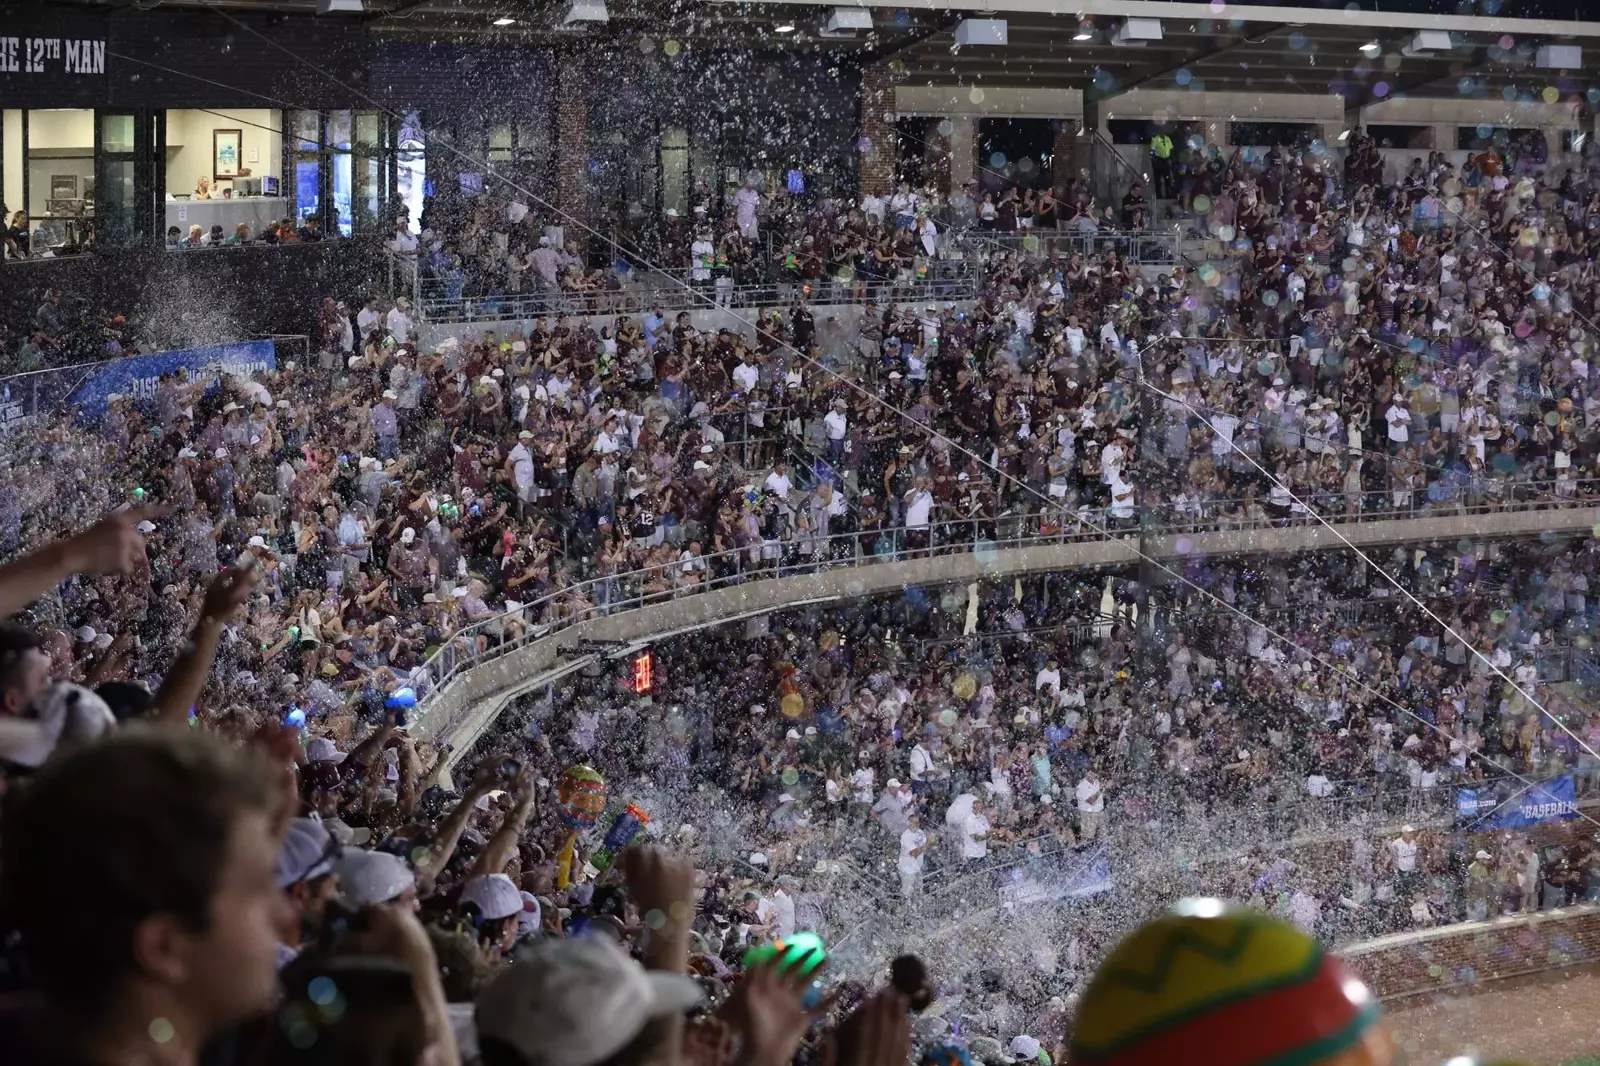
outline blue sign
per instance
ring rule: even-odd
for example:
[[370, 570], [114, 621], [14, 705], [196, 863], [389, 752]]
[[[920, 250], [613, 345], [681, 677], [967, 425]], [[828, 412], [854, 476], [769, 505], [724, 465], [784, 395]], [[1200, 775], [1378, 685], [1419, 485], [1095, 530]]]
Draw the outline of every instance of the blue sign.
[[68, 403], [79, 410], [84, 417], [96, 420], [105, 413], [109, 395], [115, 394], [132, 397], [136, 402], [154, 397], [159, 377], [182, 368], [188, 371], [191, 381], [215, 382], [222, 375], [253, 377], [264, 371], [275, 369], [275, 347], [270, 339], [122, 358], [100, 365], [71, 393]]
[[1012, 906], [1063, 902], [1091, 897], [1111, 890], [1113, 884], [1107, 855], [1098, 847], [1087, 853], [1062, 857], [1049, 857], [1016, 867], [1001, 876], [998, 892], [1001, 905]]
[[275, 346], [269, 339], [153, 354], [16, 375], [0, 380], [0, 435], [22, 428], [70, 406], [92, 421], [104, 415], [109, 394], [128, 395], [139, 401], [152, 398], [159, 376], [182, 367], [189, 371], [191, 379], [214, 382], [219, 372], [251, 377], [275, 368]]
[[1526, 787], [1504, 799], [1493, 790], [1457, 789], [1456, 806], [1458, 819], [1480, 829], [1505, 829], [1524, 828], [1551, 820], [1570, 820], [1578, 815], [1574, 777], [1569, 774]]

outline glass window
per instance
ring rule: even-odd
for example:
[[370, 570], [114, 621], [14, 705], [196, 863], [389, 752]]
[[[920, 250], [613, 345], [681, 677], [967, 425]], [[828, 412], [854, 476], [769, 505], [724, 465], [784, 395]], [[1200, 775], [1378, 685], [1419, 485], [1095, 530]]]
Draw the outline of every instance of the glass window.
[[[374, 154], [355, 159], [354, 225], [358, 231], [368, 232], [378, 231], [380, 224], [380, 208], [385, 199], [387, 169], [382, 158]], [[384, 225], [383, 230], [387, 231], [390, 227]]]
[[327, 116], [327, 144], [335, 150], [349, 151], [351, 147], [352, 133], [351, 112], [347, 110], [330, 111]]
[[383, 116], [376, 112], [365, 111], [356, 113], [356, 141], [361, 146], [374, 148], [383, 147], [385, 124]]
[[295, 161], [294, 167], [294, 216], [303, 220], [306, 215], [320, 213], [320, 169], [317, 159]]
[[426, 139], [419, 111], [410, 111], [403, 117], [399, 130], [397, 147], [396, 198], [404, 208], [409, 231], [414, 234], [420, 232], [420, 218], [425, 196], [426, 174]]
[[29, 222], [31, 252], [36, 255], [53, 248], [59, 254], [79, 251], [88, 240], [94, 224], [95, 182], [95, 113], [90, 110], [51, 109], [26, 112], [28, 153], [26, 160], [25, 199]]
[[352, 155], [347, 152], [336, 152], [333, 157], [332, 180], [332, 195], [336, 218], [335, 222], [340, 236], [350, 236], [353, 231], [352, 196]]
[[513, 128], [508, 125], [500, 125], [492, 128], [489, 133], [488, 140], [488, 158], [491, 163], [497, 165], [509, 163], [513, 156]]
[[103, 151], [114, 153], [131, 153], [134, 149], [134, 116], [130, 114], [104, 115], [101, 122], [101, 143]]
[[[673, 209], [683, 216], [688, 215], [689, 143], [687, 132], [680, 127], [663, 131], [660, 137], [661, 209]], [[638, 189], [636, 195], [650, 197], [654, 190]]]
[[100, 168], [100, 182], [95, 191], [95, 210], [92, 224], [96, 230], [95, 239], [103, 245], [128, 246], [135, 241], [135, 220], [134, 161], [130, 160], [102, 160]]
[[319, 128], [319, 114], [315, 111], [296, 110], [288, 112], [291, 140], [296, 151], [314, 151], [322, 145]]

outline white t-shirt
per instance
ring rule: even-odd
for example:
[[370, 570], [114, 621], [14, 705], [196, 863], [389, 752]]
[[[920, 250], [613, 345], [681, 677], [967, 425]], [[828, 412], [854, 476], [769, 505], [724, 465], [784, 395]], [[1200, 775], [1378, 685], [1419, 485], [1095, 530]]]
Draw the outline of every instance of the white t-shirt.
[[963, 821], [961, 827], [963, 857], [969, 859], [986, 857], [988, 852], [987, 840], [979, 839], [989, 832], [991, 827], [987, 819], [980, 813], [973, 811]]
[[922, 528], [928, 526], [933, 502], [932, 494], [925, 490], [916, 490], [907, 504], [905, 514], [905, 521], [908, 528]]
[[1212, 441], [1211, 449], [1214, 456], [1225, 456], [1231, 452], [1234, 434], [1239, 424], [1239, 419], [1231, 414], [1211, 414], [1209, 419], [1215, 434]]
[[1402, 837], [1391, 840], [1389, 844], [1396, 868], [1400, 872], [1414, 872], [1416, 868], [1417, 843], [1409, 842]]
[[759, 381], [759, 369], [754, 363], [742, 363], [733, 369], [732, 376], [742, 391], [749, 392], [754, 391]]
[[714, 256], [714, 247], [708, 239], [700, 238], [693, 242], [690, 249], [692, 258], [692, 280], [699, 281], [709, 280], [711, 276], [711, 267]]
[[921, 854], [912, 855], [913, 851], [925, 847], [927, 840], [927, 833], [919, 828], [907, 828], [899, 835], [900, 851], [897, 865], [900, 871], [909, 873], [921, 871], [925, 855]]
[[1093, 813], [1103, 811], [1104, 805], [1103, 782], [1090, 782], [1086, 777], [1078, 782], [1076, 788], [1076, 802], [1078, 811]]
[[1393, 405], [1387, 410], [1385, 418], [1388, 424], [1388, 438], [1392, 441], [1402, 443], [1409, 442], [1409, 431], [1408, 427], [1411, 420], [1411, 416], [1408, 411], [1398, 405]]
[[860, 767], [852, 772], [850, 779], [853, 801], [860, 803], [872, 803], [874, 794], [874, 771], [867, 767]]
[[921, 743], [912, 748], [909, 759], [909, 775], [913, 781], [922, 781], [930, 778], [933, 765], [931, 753]]
[[845, 437], [849, 423], [845, 415], [835, 410], [830, 410], [823, 420], [828, 440], [841, 440]]
[[772, 925], [772, 937], [777, 938], [791, 937], [795, 931], [795, 905], [792, 897], [786, 892], [780, 889], [768, 900], [763, 900], [760, 908], [767, 912], [762, 916], [764, 920], [770, 918]]
[[781, 498], [787, 500], [791, 490], [791, 481], [787, 475], [772, 471], [765, 480], [765, 487]]
[[535, 470], [532, 457], [524, 442], [519, 442], [511, 451], [508, 457], [513, 465], [513, 475], [515, 483], [519, 488], [529, 488], [533, 486], [535, 481]]
[[1058, 694], [1061, 686], [1061, 682], [1059, 669], [1041, 668], [1036, 675], [1035, 684], [1035, 691], [1048, 687]]

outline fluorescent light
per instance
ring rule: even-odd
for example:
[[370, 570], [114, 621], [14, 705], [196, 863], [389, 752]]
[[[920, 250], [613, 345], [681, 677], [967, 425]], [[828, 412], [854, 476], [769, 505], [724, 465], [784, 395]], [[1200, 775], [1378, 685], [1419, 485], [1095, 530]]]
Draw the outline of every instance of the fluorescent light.
[[509, 17], [501, 17], [493, 20], [492, 25], [499, 27], [513, 25], [516, 21]]
[[1092, 31], [1085, 29], [1081, 29], [1074, 35], [1073, 40], [1078, 42], [1085, 41], [1092, 39], [1093, 35]]
[[1380, 43], [1376, 41], [1372, 41], [1360, 46], [1359, 51], [1370, 57], [1375, 57], [1381, 53], [1382, 47]]
[[782, 34], [793, 32], [795, 28], [794, 24], [790, 23], [783, 23], [775, 27], [775, 32]]

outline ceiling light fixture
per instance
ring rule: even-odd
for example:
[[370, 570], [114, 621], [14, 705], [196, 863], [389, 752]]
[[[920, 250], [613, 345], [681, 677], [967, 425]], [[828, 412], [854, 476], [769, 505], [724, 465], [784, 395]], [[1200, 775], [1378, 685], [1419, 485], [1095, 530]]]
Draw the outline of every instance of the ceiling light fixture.
[[794, 31], [795, 27], [793, 23], [783, 23], [775, 27], [775, 32], [782, 34], [786, 34]]
[[1093, 36], [1092, 30], [1086, 28], [1082, 28], [1074, 35], [1073, 40], [1079, 42], [1090, 40]]
[[515, 24], [515, 20], [509, 17], [501, 17], [493, 20], [492, 25], [498, 27], [503, 27]]
[[1372, 41], [1358, 47], [1360, 52], [1369, 57], [1375, 57], [1382, 52], [1382, 47], [1380, 43], [1376, 41]]

